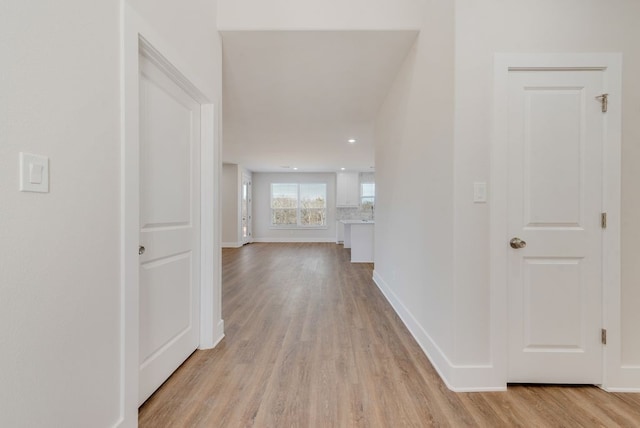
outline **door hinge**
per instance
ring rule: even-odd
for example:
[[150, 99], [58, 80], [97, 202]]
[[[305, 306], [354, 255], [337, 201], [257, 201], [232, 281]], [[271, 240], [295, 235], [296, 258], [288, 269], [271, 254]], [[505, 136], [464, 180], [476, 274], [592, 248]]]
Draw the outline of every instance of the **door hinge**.
[[608, 93], [607, 95], [606, 93], [596, 97], [596, 100], [600, 101], [602, 106], [602, 112], [605, 113], [607, 112], [608, 108]]
[[606, 345], [607, 343], [607, 330], [605, 329], [601, 329], [601, 341], [603, 345]]
[[606, 229], [607, 227], [607, 213], [601, 213], [601, 227], [602, 229]]

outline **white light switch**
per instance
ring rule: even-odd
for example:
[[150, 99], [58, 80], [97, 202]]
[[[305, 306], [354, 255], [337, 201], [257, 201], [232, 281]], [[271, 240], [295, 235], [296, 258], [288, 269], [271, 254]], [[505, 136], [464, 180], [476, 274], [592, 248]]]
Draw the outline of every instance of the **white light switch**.
[[46, 157], [21, 152], [19, 155], [20, 173], [20, 183], [19, 190], [22, 192], [38, 192], [45, 193], [49, 192], [49, 159]]
[[487, 201], [487, 186], [485, 182], [475, 182], [474, 185], [474, 203], [486, 203]]
[[32, 184], [40, 184], [42, 183], [43, 173], [44, 168], [43, 165], [37, 164], [30, 164], [29, 166], [30, 170], [29, 175], [29, 182]]

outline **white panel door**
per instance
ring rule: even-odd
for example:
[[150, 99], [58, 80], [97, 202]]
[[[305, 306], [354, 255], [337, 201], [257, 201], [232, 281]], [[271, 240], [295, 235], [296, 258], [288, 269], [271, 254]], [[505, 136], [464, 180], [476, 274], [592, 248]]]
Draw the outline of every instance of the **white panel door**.
[[198, 346], [199, 325], [200, 237], [200, 105], [151, 61], [141, 56], [140, 61], [140, 245], [145, 248], [140, 257], [139, 322], [139, 405], [144, 402]]
[[540, 70], [540, 71], [509, 71], [509, 147], [508, 222], [509, 238], [519, 238], [527, 244], [524, 248], [514, 249], [509, 242], [504, 242], [509, 248], [509, 355], [508, 382], [598, 384], [602, 382], [602, 231], [601, 227], [602, 187], [603, 114], [601, 103], [595, 98], [602, 93], [603, 81], [602, 71]]

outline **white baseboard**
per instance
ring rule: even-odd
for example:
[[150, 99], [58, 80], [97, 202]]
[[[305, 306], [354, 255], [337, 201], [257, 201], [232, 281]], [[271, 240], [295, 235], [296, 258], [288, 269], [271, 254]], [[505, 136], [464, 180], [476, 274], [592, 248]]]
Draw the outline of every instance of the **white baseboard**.
[[215, 348], [224, 337], [224, 320], [220, 320], [213, 328], [212, 336], [212, 340], [205, 342], [201, 342], [197, 349], [204, 350], [211, 349]]
[[215, 348], [225, 336], [224, 331], [224, 320], [221, 319], [217, 324], [214, 329], [214, 341], [212, 348]]
[[254, 238], [253, 242], [260, 243], [335, 243], [335, 237], [323, 238], [307, 238], [287, 237], [282, 238]]
[[640, 366], [622, 365], [624, 366], [618, 368], [608, 369], [611, 372], [607, 374], [608, 381], [601, 387], [606, 391], [611, 392], [632, 393], [636, 393], [640, 392], [640, 372]]
[[405, 325], [425, 354], [443, 381], [450, 390], [457, 392], [496, 391], [506, 391], [506, 385], [496, 384], [494, 367], [490, 365], [457, 365], [453, 364], [439, 346], [429, 335], [379, 274], [374, 269], [373, 280]]
[[603, 387], [601, 388], [607, 392], [614, 393], [640, 393], [640, 388], [634, 388], [614, 387]]
[[239, 248], [243, 246], [243, 244], [239, 242], [222, 242], [221, 247], [224, 248]]

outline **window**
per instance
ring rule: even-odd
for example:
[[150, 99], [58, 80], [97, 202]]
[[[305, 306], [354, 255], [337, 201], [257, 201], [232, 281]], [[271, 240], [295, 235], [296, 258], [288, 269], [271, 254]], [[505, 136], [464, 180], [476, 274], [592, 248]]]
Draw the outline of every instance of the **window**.
[[361, 194], [361, 207], [366, 208], [373, 209], [375, 205], [375, 183], [361, 183], [360, 196]]
[[326, 227], [326, 183], [271, 183], [271, 226], [276, 227]]

